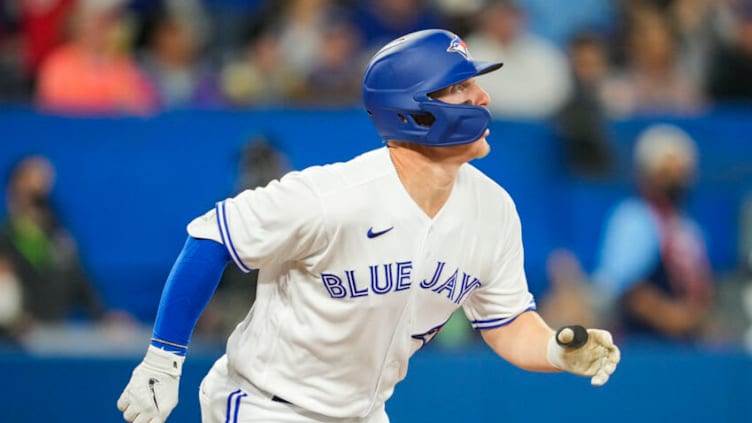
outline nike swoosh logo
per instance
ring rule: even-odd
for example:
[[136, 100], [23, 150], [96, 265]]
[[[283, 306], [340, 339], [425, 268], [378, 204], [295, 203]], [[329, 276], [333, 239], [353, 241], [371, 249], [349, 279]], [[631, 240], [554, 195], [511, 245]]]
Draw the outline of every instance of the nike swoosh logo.
[[373, 227], [369, 228], [369, 229], [367, 233], [368, 238], [374, 238], [384, 234], [395, 228], [393, 226], [384, 230], [376, 232], [373, 231]]
[[154, 385], [160, 382], [158, 380], [154, 378], [149, 378], [148, 383], [149, 389], [152, 395], [152, 398], [157, 411], [159, 411], [159, 406], [157, 402], [155, 390]]

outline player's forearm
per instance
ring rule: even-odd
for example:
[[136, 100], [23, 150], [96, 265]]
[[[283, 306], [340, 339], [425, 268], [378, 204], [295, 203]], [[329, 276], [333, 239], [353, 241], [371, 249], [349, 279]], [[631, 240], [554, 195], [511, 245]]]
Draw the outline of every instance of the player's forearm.
[[554, 332], [534, 310], [523, 313], [508, 325], [497, 328], [482, 331], [483, 340], [500, 356], [515, 366], [532, 371], [550, 372], [559, 371], [547, 360], [547, 344]]
[[224, 246], [214, 241], [189, 237], [185, 244], [168, 277], [163, 291], [154, 327], [152, 345], [180, 354], [184, 354], [194, 328], [199, 317], [211, 298], [218, 284], [226, 265], [230, 258], [228, 253]]

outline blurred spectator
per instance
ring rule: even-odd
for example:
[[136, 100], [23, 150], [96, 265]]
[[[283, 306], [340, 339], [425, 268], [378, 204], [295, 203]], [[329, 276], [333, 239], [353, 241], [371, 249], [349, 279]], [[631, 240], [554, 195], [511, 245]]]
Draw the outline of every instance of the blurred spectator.
[[265, 32], [256, 38], [252, 39], [240, 57], [226, 65], [221, 71], [221, 90], [226, 101], [234, 106], [271, 105], [287, 105], [292, 99], [300, 95], [303, 83], [301, 75], [287, 65], [282, 56], [277, 36], [269, 32]]
[[713, 54], [719, 48], [723, 41], [730, 37], [730, 28], [733, 23], [732, 12], [727, 1], [707, 0], [673, 0], [668, 9], [668, 15], [672, 26], [676, 29], [678, 42], [678, 65], [686, 74], [689, 80], [703, 92], [707, 92], [706, 84]]
[[76, 0], [18, 0], [0, 2], [0, 101], [27, 102], [32, 96], [35, 77], [40, 65], [52, 50], [63, 43], [66, 32]]
[[559, 327], [572, 324], [572, 322], [579, 322], [586, 327], [607, 327], [611, 326], [600, 312], [594, 290], [588, 283], [588, 278], [584, 273], [577, 258], [570, 251], [563, 249], [557, 249], [550, 254], [546, 264], [546, 269], [549, 282], [548, 290], [539, 302], [539, 311], [546, 321], [553, 327]]
[[17, 12], [10, 2], [0, 2], [0, 101], [16, 101], [29, 99], [31, 90], [31, 78], [24, 69], [21, 37], [18, 31], [18, 19]]
[[40, 70], [36, 95], [39, 106], [47, 110], [62, 113], [146, 113], [154, 109], [155, 101], [153, 90], [127, 49], [127, 27], [122, 12], [122, 0], [83, 0], [76, 12], [71, 41], [53, 51], [43, 64]]
[[728, 28], [732, 20], [727, 0], [622, 0], [617, 3], [621, 6], [620, 26], [622, 30], [617, 40], [624, 51], [619, 52], [620, 63], [625, 60], [630, 49], [628, 38], [639, 28], [646, 15], [654, 14], [660, 16], [662, 23], [671, 33], [674, 39], [675, 59], [678, 68], [682, 69], [683, 75], [694, 85], [704, 92], [710, 58], [721, 40], [728, 37]]
[[712, 64], [708, 85], [710, 95], [714, 100], [726, 102], [752, 101], [752, 2], [745, 2], [738, 10], [738, 23], [730, 43], [721, 47], [711, 62]]
[[460, 35], [467, 34], [473, 25], [473, 21], [478, 12], [485, 6], [486, 0], [430, 0], [429, 7], [433, 8], [439, 11], [443, 23], [442, 27]]
[[514, 0], [494, 0], [479, 13], [477, 29], [464, 39], [471, 53], [477, 57], [495, 57], [504, 62], [503, 71], [484, 76], [482, 84], [493, 100], [488, 107], [496, 117], [519, 118], [540, 118], [550, 116], [561, 108], [571, 90], [568, 67], [565, 56], [551, 43], [526, 31], [524, 12]]
[[[691, 138], [679, 128], [668, 125], [657, 125], [649, 128], [641, 134], [635, 147], [635, 161], [640, 197], [626, 200], [617, 206], [607, 221], [599, 253], [599, 262], [592, 278], [595, 294], [582, 300], [593, 305], [601, 319], [614, 321], [618, 333], [631, 337], [657, 338], [684, 342], [701, 340], [709, 320], [714, 292], [711, 271], [704, 241], [697, 223], [683, 209], [683, 200], [692, 183], [697, 161], [697, 150]], [[553, 264], [552, 275], [554, 279], [581, 279], [579, 267], [573, 258], [559, 255]]]
[[190, 18], [176, 15], [164, 14], [157, 22], [149, 39], [148, 47], [143, 58], [143, 69], [155, 89], [159, 106], [164, 109], [209, 106], [215, 106], [221, 103], [218, 75], [210, 65], [202, 60], [200, 54], [201, 41], [199, 37], [200, 32]]
[[[105, 317], [106, 310], [94, 288], [85, 275], [79, 262], [75, 240], [60, 224], [50, 203], [49, 197], [54, 183], [54, 170], [49, 161], [43, 157], [33, 156], [24, 159], [13, 168], [6, 190], [8, 215], [0, 228], [0, 291], [13, 296], [17, 295], [11, 286], [16, 280], [22, 291], [25, 325], [41, 323], [60, 323], [83, 312], [89, 319], [99, 320]], [[8, 313], [7, 308], [14, 308], [10, 298], [3, 298], [5, 310], [0, 311], [0, 315]]]
[[721, 312], [728, 312], [731, 318], [725, 319], [730, 322], [729, 326], [738, 328], [743, 345], [748, 352], [752, 354], [752, 193], [747, 193], [741, 206], [739, 236], [740, 240], [740, 272], [729, 285], [732, 289], [725, 289], [730, 292], [726, 297], [726, 301], [720, 303]]
[[318, 62], [308, 74], [305, 82], [304, 103], [320, 106], [352, 106], [360, 103], [362, 74], [365, 66], [363, 58], [360, 54], [360, 43], [359, 34], [353, 26], [345, 22], [339, 22], [324, 30], [323, 43], [326, 47], [322, 50]]
[[612, 143], [607, 126], [607, 112], [601, 98], [602, 85], [609, 73], [608, 53], [604, 41], [596, 34], [584, 32], [572, 38], [568, 49], [573, 89], [563, 107], [556, 115], [556, 131], [565, 144], [565, 153], [569, 167], [572, 172], [581, 176], [604, 177], [610, 172], [612, 163]]
[[238, 193], [248, 189], [252, 189], [263, 186], [293, 169], [287, 157], [270, 137], [264, 135], [260, 135], [250, 139], [244, 146], [240, 156], [239, 168], [235, 191]]
[[636, 114], [690, 114], [698, 112], [702, 104], [702, 97], [699, 87], [695, 85], [679, 65], [678, 56], [677, 38], [665, 16], [654, 9], [640, 9], [633, 18], [634, 22], [629, 27], [626, 56], [627, 62], [622, 74], [609, 79], [604, 88], [604, 99], [611, 114], [615, 116], [622, 116]]
[[377, 50], [390, 41], [408, 33], [419, 30], [443, 27], [441, 17], [436, 15], [428, 8], [425, 0], [359, 0], [357, 6], [355, 22], [362, 33], [366, 50]]
[[67, 28], [77, 0], [47, 0], [43, 1], [33, 0], [18, 0], [20, 27], [22, 37], [25, 66], [29, 75], [35, 74], [41, 64], [50, 53], [64, 42]]
[[[205, 7], [211, 30], [207, 41], [209, 60], [220, 62], [226, 60], [243, 48], [250, 36], [260, 31], [261, 27], [273, 21], [278, 12], [281, 2], [265, 0], [200, 0]], [[140, 0], [149, 2], [153, 0]]]
[[338, 12], [333, 0], [286, 0], [283, 10], [276, 26], [282, 57], [288, 66], [300, 74], [307, 75], [319, 62], [321, 54], [327, 47], [324, 41], [325, 31], [332, 19]]
[[615, 23], [614, 1], [592, 0], [568, 0], [563, 8], [562, 3], [548, 0], [518, 0], [520, 7], [524, 9], [528, 18], [528, 26], [530, 31], [560, 46], [564, 46], [581, 28], [587, 28], [600, 32], [607, 32], [611, 30]]
[[23, 324], [23, 298], [21, 285], [13, 271], [12, 265], [7, 258], [0, 257], [0, 349], [7, 345], [14, 346], [18, 343]]

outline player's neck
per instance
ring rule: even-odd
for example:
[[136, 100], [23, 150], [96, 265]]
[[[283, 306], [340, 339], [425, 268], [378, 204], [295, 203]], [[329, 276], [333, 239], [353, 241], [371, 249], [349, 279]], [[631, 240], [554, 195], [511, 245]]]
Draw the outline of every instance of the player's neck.
[[428, 154], [420, 148], [409, 148], [401, 144], [389, 144], [389, 150], [391, 158], [401, 182], [410, 196], [423, 211], [431, 218], [435, 217], [449, 198], [459, 169], [463, 162], [447, 157], [437, 157], [436, 155]]

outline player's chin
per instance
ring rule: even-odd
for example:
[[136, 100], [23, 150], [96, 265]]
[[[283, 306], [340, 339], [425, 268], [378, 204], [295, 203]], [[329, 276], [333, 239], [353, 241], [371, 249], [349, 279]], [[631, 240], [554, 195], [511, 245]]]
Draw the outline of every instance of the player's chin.
[[484, 137], [482, 140], [483, 142], [482, 147], [479, 152], [476, 156], [476, 158], [483, 158], [490, 154], [491, 148], [490, 146]]
[[483, 136], [477, 140], [473, 143], [474, 147], [474, 158], [478, 159], [486, 157], [490, 152], [491, 148], [486, 138], [490, 132], [487, 129]]

